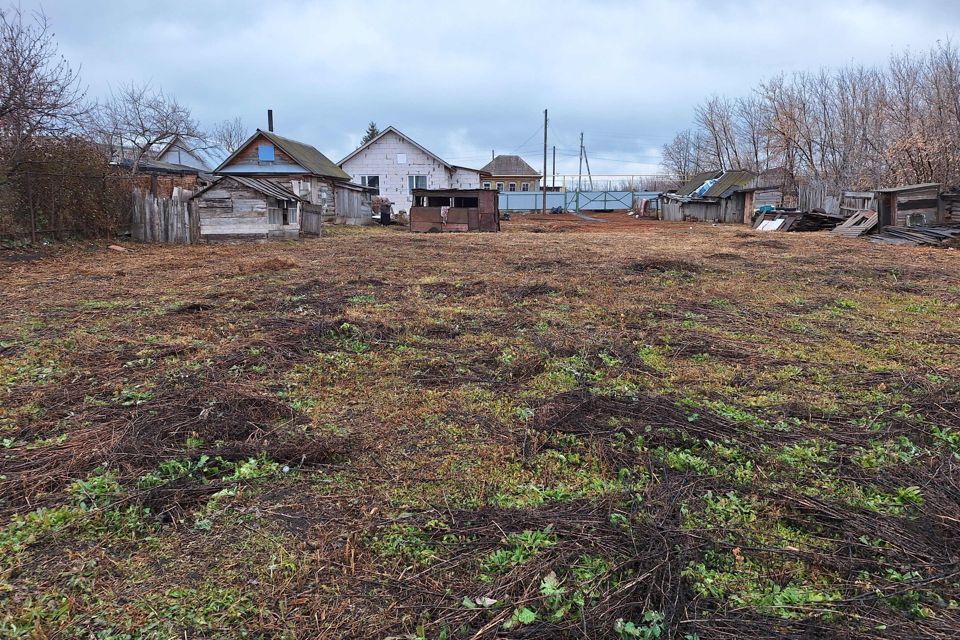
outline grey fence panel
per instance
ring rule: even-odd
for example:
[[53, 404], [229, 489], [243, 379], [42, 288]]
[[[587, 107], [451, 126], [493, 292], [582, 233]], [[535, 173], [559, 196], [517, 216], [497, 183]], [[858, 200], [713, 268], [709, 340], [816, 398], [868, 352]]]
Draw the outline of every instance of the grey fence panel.
[[[625, 210], [634, 208], [636, 201], [656, 198], [658, 194], [654, 192], [604, 191], [568, 191], [564, 192], [547, 192], [547, 210], [559, 207], [569, 211], [581, 210], [592, 211], [617, 210]], [[498, 197], [500, 211], [535, 211], [542, 210], [543, 194], [539, 192], [501, 192]]]

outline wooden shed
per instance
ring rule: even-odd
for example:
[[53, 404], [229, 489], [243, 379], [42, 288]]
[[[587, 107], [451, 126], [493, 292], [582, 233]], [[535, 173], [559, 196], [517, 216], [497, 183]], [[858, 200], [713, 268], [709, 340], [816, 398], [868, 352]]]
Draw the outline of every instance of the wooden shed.
[[300, 209], [306, 205], [306, 201], [275, 182], [265, 179], [240, 176], [224, 176], [193, 195], [191, 202], [198, 220], [201, 240], [208, 240], [260, 237], [300, 237]]
[[940, 191], [940, 183], [925, 183], [876, 190], [876, 202], [878, 209], [880, 227], [889, 225], [902, 226], [921, 226], [943, 222], [942, 218], [939, 195]]
[[409, 213], [410, 230], [416, 232], [499, 231], [498, 193], [493, 190], [476, 189], [472, 190], [438, 190], [416, 189], [412, 191], [413, 203]]
[[749, 223], [754, 206], [754, 188], [749, 186], [755, 182], [756, 174], [746, 170], [709, 171], [694, 176], [674, 193], [668, 193], [660, 195], [660, 219], [671, 221], [705, 221], [735, 223]]

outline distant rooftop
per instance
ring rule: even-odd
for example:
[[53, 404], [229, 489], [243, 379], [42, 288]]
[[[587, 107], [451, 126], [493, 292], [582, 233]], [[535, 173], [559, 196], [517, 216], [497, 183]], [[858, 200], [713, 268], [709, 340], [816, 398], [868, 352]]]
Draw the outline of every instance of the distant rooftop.
[[487, 172], [493, 176], [540, 176], [540, 173], [523, 160], [519, 155], [497, 155], [493, 160], [482, 168], [481, 171]]

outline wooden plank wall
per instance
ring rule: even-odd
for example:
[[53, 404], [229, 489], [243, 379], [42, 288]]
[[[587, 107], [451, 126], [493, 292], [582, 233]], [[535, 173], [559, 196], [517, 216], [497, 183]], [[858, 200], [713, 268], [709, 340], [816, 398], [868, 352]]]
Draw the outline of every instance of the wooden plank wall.
[[912, 221], [919, 221], [920, 217], [924, 220], [919, 224], [933, 224], [939, 222], [939, 188], [934, 188], [898, 193], [896, 197], [896, 219], [894, 224], [901, 226], [906, 226]]
[[133, 188], [133, 210], [131, 214], [131, 235], [136, 241], [155, 243], [189, 244], [199, 241], [199, 227], [196, 214], [188, 202], [193, 192], [175, 187], [171, 198], [156, 198], [148, 191], [138, 188]]
[[369, 194], [353, 189], [337, 186], [335, 194], [335, 207], [336, 211], [335, 220], [336, 224], [357, 225], [365, 225], [372, 224], [372, 218], [371, 199]]
[[322, 228], [323, 206], [304, 204], [301, 207], [301, 212], [302, 230], [305, 235], [322, 236]]
[[266, 196], [229, 178], [224, 178], [199, 196], [196, 200], [201, 236], [267, 236], [271, 230], [283, 229], [281, 225], [270, 224]]

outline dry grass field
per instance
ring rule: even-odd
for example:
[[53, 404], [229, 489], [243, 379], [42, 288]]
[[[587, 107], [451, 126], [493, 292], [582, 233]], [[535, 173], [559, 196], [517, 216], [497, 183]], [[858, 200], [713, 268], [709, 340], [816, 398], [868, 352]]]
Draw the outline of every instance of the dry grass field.
[[617, 638], [955, 638], [960, 625], [960, 252], [882, 246], [820, 234], [758, 234], [744, 227], [643, 223], [612, 215], [606, 223], [534, 216], [505, 223], [502, 234], [414, 235], [398, 229], [337, 228], [318, 240], [186, 247], [128, 245], [127, 253], [92, 244], [0, 256], [0, 632], [4, 638]]

